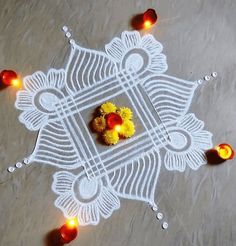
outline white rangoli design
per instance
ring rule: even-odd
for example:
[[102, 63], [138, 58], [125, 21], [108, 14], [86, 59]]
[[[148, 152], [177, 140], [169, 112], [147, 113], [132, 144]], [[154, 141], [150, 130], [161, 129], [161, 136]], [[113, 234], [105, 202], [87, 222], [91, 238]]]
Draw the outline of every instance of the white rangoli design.
[[[50, 69], [46, 75], [39, 71], [23, 79], [25, 90], [18, 92], [15, 107], [23, 111], [18, 119], [31, 131], [39, 131], [37, 142], [34, 150], [27, 163], [36, 162], [51, 165], [65, 170], [54, 173], [52, 189], [58, 196], [54, 205], [61, 210], [67, 218], [77, 216], [81, 225], [98, 224], [101, 218], [107, 218], [120, 207], [120, 198], [134, 199], [144, 201], [154, 205], [154, 193], [162, 162], [168, 170], [176, 170], [183, 172], [188, 166], [192, 169], [196, 170], [206, 162], [204, 151], [212, 147], [211, 139], [212, 134], [207, 131], [203, 130], [204, 123], [196, 118], [194, 114], [187, 113], [195, 90], [201, 82], [197, 81], [187, 81], [164, 74], [167, 69], [166, 57], [162, 52], [163, 47], [152, 35], [148, 34], [141, 37], [138, 31], [124, 31], [119, 38], [115, 38], [105, 46], [105, 52], [97, 51], [83, 48], [71, 41], [71, 53], [65, 69]], [[134, 122], [137, 127], [136, 135], [129, 139], [120, 141], [116, 146], [102, 148], [89, 127], [89, 120], [84, 116], [84, 112], [92, 111], [98, 106], [107, 101], [122, 98], [128, 102], [134, 113]], [[163, 157], [159, 155], [162, 148]]]

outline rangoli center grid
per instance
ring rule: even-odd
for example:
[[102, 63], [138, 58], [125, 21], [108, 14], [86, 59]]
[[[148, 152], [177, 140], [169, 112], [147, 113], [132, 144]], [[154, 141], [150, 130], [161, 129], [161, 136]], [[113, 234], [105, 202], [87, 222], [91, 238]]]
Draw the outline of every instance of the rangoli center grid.
[[[64, 170], [56, 172], [53, 177], [52, 189], [58, 196], [55, 202], [55, 206], [62, 210], [66, 217], [77, 217], [81, 225], [98, 224], [101, 218], [109, 218], [114, 211], [120, 207], [120, 198], [132, 199], [144, 201], [154, 205], [154, 197], [155, 189], [162, 163], [169, 171], [176, 170], [183, 172], [188, 166], [192, 169], [196, 170], [206, 162], [204, 151], [212, 147], [210, 132], [203, 130], [204, 123], [196, 118], [194, 114], [187, 113], [195, 90], [199, 85], [198, 81], [188, 81], [176, 78], [165, 74], [167, 67], [166, 57], [162, 52], [162, 45], [150, 34], [141, 37], [137, 31], [129, 32], [125, 31], [121, 34], [121, 38], [115, 38], [105, 46], [105, 52], [97, 51], [83, 48], [71, 41], [71, 53], [65, 69], [50, 69], [46, 75], [39, 71], [24, 78], [24, 85], [25, 89], [17, 93], [16, 107], [23, 111], [18, 119], [30, 130], [35, 131], [40, 130], [35, 148], [27, 162], [36, 162], [55, 166]], [[118, 100], [124, 98], [132, 109], [134, 116], [134, 124], [139, 124], [139, 129], [132, 138], [121, 140], [117, 145], [109, 147], [101, 147], [89, 126], [88, 120], [83, 116], [84, 112], [91, 111], [106, 101]], [[165, 150], [164, 156], [160, 157], [160, 148]]]

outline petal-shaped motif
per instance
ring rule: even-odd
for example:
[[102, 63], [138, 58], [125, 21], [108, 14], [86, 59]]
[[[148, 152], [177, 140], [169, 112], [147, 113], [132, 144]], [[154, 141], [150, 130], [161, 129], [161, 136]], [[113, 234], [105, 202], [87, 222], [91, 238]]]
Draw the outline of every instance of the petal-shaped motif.
[[27, 76], [23, 79], [24, 87], [29, 91], [34, 93], [38, 91], [38, 90], [42, 88], [46, 88], [48, 86], [46, 77], [44, 73], [40, 71], [39, 71], [29, 76]]
[[[110, 186], [106, 177], [101, 178], [98, 182], [100, 187], [96, 192], [96, 195], [89, 197], [90, 200], [84, 200], [80, 198], [79, 192], [84, 193], [86, 188], [90, 193], [91, 186], [87, 183], [82, 182], [78, 184], [74, 183], [76, 179], [81, 181], [81, 177], [85, 177], [85, 173], [81, 172], [79, 175], [75, 175], [66, 171], [61, 171], [54, 174], [53, 179], [52, 189], [55, 193], [59, 195], [55, 202], [55, 206], [62, 210], [66, 217], [73, 217], [77, 216], [79, 221], [80, 225], [96, 225], [100, 222], [100, 217], [108, 218], [112, 213], [112, 212], [120, 207], [120, 203], [118, 198], [115, 194]], [[75, 185], [78, 189], [74, 188]]]
[[16, 98], [15, 107], [20, 110], [27, 110], [33, 107], [32, 101], [33, 99], [32, 94], [30, 92], [23, 90], [22, 91], [18, 91], [16, 95]]
[[92, 203], [90, 204], [82, 205], [79, 210], [78, 214], [78, 218], [80, 225], [84, 226], [87, 225], [91, 224], [93, 225], [97, 225], [99, 222], [100, 217], [99, 212], [97, 205], [98, 204]]
[[47, 124], [47, 122], [48, 116], [39, 111], [38, 111], [35, 109], [30, 109], [32, 110], [25, 111], [22, 113], [21, 113], [19, 117], [19, 121], [24, 124], [30, 130], [35, 131], [40, 129], [43, 125]]
[[187, 159], [186, 162], [189, 166], [191, 169], [196, 170], [201, 166], [207, 163], [204, 151], [203, 151], [199, 149], [193, 149], [186, 155]]
[[[150, 34], [145, 35], [141, 38], [139, 32], [135, 31], [126, 31], [121, 34], [121, 39], [115, 37], [106, 47], [106, 52], [111, 59], [117, 63], [123, 64], [125, 57], [125, 66], [127, 70], [132, 67], [136, 67], [143, 66], [143, 60], [146, 64], [146, 69], [157, 74], [161, 74], [165, 72], [168, 68], [165, 55], [161, 54], [163, 48], [161, 44]], [[133, 54], [128, 54], [131, 55], [126, 57], [127, 53], [131, 51], [132, 49]]]
[[164, 161], [165, 165], [166, 168], [171, 171], [176, 170], [183, 172], [185, 170], [186, 166], [186, 164], [185, 155], [176, 153], [168, 152], [165, 155]]
[[161, 53], [163, 49], [163, 47], [161, 43], [156, 40], [155, 39], [151, 34], [148, 34], [142, 37], [141, 47], [147, 50], [149, 54], [153, 57]]
[[65, 73], [64, 69], [57, 70], [55, 69], [50, 69], [47, 75], [48, 86], [55, 88], [61, 89], [64, 85], [65, 81]]
[[53, 176], [52, 190], [57, 194], [63, 194], [69, 192], [71, 192], [72, 188], [72, 185], [76, 177], [75, 175], [69, 172], [65, 171], [60, 171], [62, 172], [56, 172]]
[[194, 114], [191, 113], [186, 115], [181, 119], [179, 124], [178, 125], [178, 126], [183, 128], [192, 133], [197, 132], [203, 129], [204, 125], [204, 123], [200, 120], [196, 118]]
[[135, 31], [130, 32], [128, 31], [124, 31], [121, 35], [121, 39], [126, 47], [127, 49], [134, 48], [140, 43], [141, 39], [139, 32]]
[[62, 210], [66, 218], [67, 217], [73, 217], [77, 216], [79, 209], [77, 202], [74, 198], [72, 194], [69, 192], [62, 195], [60, 195], [56, 200], [54, 204], [55, 204], [55, 206]]
[[212, 133], [209, 132], [204, 130], [202, 130], [198, 132], [193, 132], [192, 134], [194, 141], [194, 145], [199, 148], [203, 150], [208, 150], [212, 148]]
[[160, 55], [156, 55], [151, 58], [150, 70], [153, 72], [158, 73], [156, 74], [161, 74], [167, 71], [168, 67], [166, 60], [166, 56], [163, 54], [158, 54]]
[[110, 43], [105, 46], [106, 53], [107, 53], [114, 62], [120, 62], [123, 56], [126, 51], [126, 49], [122, 41], [118, 38], [114, 38]]
[[114, 212], [112, 211], [119, 209], [120, 206], [120, 202], [117, 196], [110, 191], [106, 188], [103, 188], [102, 194], [103, 195], [99, 197], [97, 203], [98, 201], [98, 206], [100, 213], [103, 216], [101, 217], [108, 218]]

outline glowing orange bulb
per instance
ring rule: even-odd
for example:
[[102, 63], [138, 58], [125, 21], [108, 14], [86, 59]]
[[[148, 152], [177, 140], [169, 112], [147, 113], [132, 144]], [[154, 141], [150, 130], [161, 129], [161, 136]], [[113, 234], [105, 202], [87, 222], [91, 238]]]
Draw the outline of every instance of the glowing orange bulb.
[[148, 20], [144, 22], [144, 27], [147, 29], [151, 27], [152, 25], [151, 21], [148, 21]]
[[76, 227], [77, 229], [78, 225], [78, 221], [77, 218], [69, 218], [71, 219], [67, 219], [66, 222], [66, 226], [69, 228], [75, 228]]
[[117, 127], [123, 123], [123, 121], [120, 115], [116, 113], [110, 113], [106, 115], [106, 122], [109, 129], [115, 129], [115, 127]]
[[232, 147], [228, 144], [221, 144], [215, 147], [215, 149], [216, 149], [219, 156], [221, 158], [225, 160], [232, 159], [234, 158], [234, 151]]
[[11, 81], [11, 85], [16, 86], [14, 87], [18, 87], [22, 84], [21, 83], [20, 79], [14, 79], [12, 80]]
[[8, 86], [13, 85], [13, 81], [18, 79], [18, 77], [15, 71], [11, 70], [3, 70], [0, 74], [0, 81], [4, 84], [2, 85]]
[[144, 28], [148, 29], [149, 28], [154, 24], [156, 23], [157, 19], [158, 18], [155, 10], [153, 9], [149, 9], [145, 11], [143, 15], [143, 24]]
[[121, 128], [121, 125], [117, 125], [113, 128], [118, 132], [120, 132]]
[[72, 241], [77, 237], [78, 233], [78, 222], [77, 218], [70, 218], [72, 219], [67, 219], [66, 222], [60, 229], [61, 242], [64, 244], [70, 243]]

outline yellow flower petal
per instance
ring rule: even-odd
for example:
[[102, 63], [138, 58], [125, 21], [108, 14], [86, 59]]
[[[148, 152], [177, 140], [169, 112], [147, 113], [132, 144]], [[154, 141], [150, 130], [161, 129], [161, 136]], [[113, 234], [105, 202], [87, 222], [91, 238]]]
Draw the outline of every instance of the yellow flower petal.
[[122, 123], [121, 128], [119, 134], [124, 137], [127, 138], [128, 138], [134, 135], [135, 131], [135, 127], [132, 121], [128, 120], [124, 120], [123, 125]]
[[119, 136], [117, 131], [112, 129], [113, 130], [106, 130], [103, 135], [103, 138], [106, 144], [108, 145], [112, 145], [118, 143], [119, 139]]
[[112, 112], [116, 112], [116, 107], [113, 103], [109, 102], [105, 102], [107, 103], [102, 104], [100, 108], [100, 113], [103, 114], [107, 114]]
[[93, 119], [92, 126], [95, 131], [100, 133], [104, 131], [106, 127], [106, 121], [104, 117], [102, 116], [98, 117], [97, 116], [94, 120]]
[[123, 120], [128, 119], [126, 120], [131, 120], [133, 115], [131, 110], [129, 108], [125, 107], [122, 107], [117, 110], [118, 114], [122, 117]]

